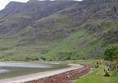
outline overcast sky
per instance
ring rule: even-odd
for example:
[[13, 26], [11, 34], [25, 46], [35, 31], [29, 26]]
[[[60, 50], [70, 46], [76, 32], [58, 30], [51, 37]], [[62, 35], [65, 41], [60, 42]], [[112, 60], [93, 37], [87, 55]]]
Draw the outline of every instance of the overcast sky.
[[[30, 1], [28, 0], [0, 0], [0, 11], [2, 9], [11, 1], [24, 2]], [[77, 0], [80, 1], [82, 0]]]
[[22, 2], [26, 2], [30, 0], [0, 0], [0, 10], [4, 8], [10, 1], [15, 1]]

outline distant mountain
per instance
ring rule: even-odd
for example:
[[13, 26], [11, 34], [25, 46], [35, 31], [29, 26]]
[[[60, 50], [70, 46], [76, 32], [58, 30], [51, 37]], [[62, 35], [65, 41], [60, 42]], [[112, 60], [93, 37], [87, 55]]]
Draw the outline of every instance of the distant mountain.
[[103, 53], [105, 47], [111, 44], [117, 44], [118, 42], [118, 1], [116, 0], [84, 0], [80, 2], [76, 1], [61, 0], [51, 1], [47, 0], [45, 1], [31, 0], [26, 3], [14, 2], [10, 2], [4, 9], [0, 11], [0, 60], [28, 60], [26, 61], [33, 60], [66, 60], [85, 59], [98, 58], [102, 58]]

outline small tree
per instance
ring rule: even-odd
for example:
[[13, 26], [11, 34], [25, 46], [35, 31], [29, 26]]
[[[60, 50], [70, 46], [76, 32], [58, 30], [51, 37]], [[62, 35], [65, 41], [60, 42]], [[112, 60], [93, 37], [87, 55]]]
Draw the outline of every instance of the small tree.
[[113, 59], [117, 59], [118, 57], [118, 45], [117, 44], [115, 45], [111, 45], [107, 47], [104, 53], [104, 58], [105, 60], [109, 60], [112, 61]]
[[107, 47], [104, 53], [104, 58], [105, 60], [109, 60], [113, 62], [111, 62], [111, 67], [114, 71], [114, 73], [117, 77], [118, 79], [118, 44], [114, 45], [111, 45]]

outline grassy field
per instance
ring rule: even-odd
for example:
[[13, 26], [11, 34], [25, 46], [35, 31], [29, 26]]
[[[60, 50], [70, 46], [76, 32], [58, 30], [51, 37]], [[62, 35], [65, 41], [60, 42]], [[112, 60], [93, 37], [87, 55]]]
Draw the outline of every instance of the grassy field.
[[84, 77], [76, 79], [75, 82], [76, 83], [118, 83], [118, 81], [114, 75], [113, 76], [113, 71], [110, 71], [110, 77], [105, 77], [104, 74], [104, 67], [102, 64], [99, 68], [95, 69], [93, 69], [93, 72], [89, 74]]

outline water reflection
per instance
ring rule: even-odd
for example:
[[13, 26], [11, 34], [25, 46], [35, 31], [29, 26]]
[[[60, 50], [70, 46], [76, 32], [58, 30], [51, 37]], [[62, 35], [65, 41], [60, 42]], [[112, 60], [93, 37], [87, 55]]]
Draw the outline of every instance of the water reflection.
[[0, 79], [4, 79], [14, 77], [25, 75], [39, 72], [48, 71], [52, 70], [59, 69], [67, 67], [67, 65], [55, 64], [40, 63], [35, 63], [21, 62], [0, 62]]
[[11, 72], [9, 70], [5, 69], [0, 69], [0, 73], [4, 73]]
[[15, 62], [0, 62], [0, 67], [17, 67], [30, 68], [51, 68], [55, 66], [51, 64], [37, 63], [27, 63], [19, 62], [21, 63]]

